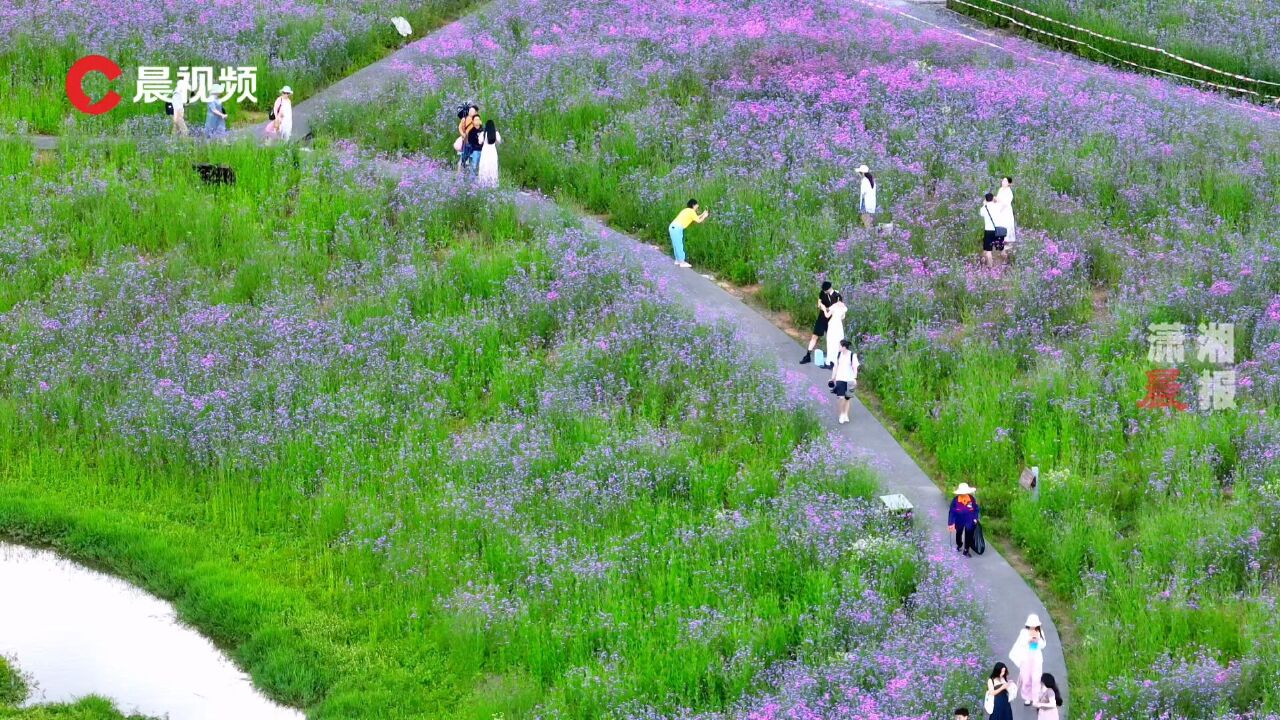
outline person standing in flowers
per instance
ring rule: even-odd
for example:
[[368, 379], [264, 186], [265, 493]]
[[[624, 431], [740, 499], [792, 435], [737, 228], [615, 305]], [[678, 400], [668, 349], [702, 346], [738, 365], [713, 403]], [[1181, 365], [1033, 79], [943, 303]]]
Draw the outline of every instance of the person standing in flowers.
[[1037, 720], [1059, 720], [1059, 708], [1063, 703], [1063, 699], [1052, 674], [1044, 673], [1041, 677], [1042, 690], [1040, 696], [1031, 704], [1037, 709]]
[[834, 358], [832, 368], [832, 375], [829, 385], [838, 399], [838, 423], [843, 424], [848, 423], [851, 398], [855, 390], [859, 363], [856, 353], [852, 349], [852, 342], [846, 339], [841, 341], [840, 348]]
[[994, 266], [993, 251], [998, 250], [1003, 256], [1005, 252], [1004, 238], [997, 235], [998, 224], [996, 219], [1001, 211], [999, 205], [995, 202], [993, 193], [987, 192], [984, 197], [984, 203], [980, 211], [984, 224], [984, 230], [982, 246], [984, 263], [989, 267]]
[[1001, 213], [996, 216], [999, 220], [998, 224], [1006, 228], [1007, 233], [1005, 239], [1006, 248], [1016, 242], [1016, 225], [1013, 207], [1013, 193], [1012, 189], [1013, 179], [1008, 176], [1001, 178], [1001, 185], [995, 195], [995, 202], [1001, 207]]
[[227, 114], [220, 97], [225, 91], [225, 87], [219, 83], [210, 89], [211, 94], [207, 104], [207, 113], [205, 125], [206, 135], [212, 139], [227, 134]]
[[1042, 689], [1041, 682], [1043, 671], [1043, 653], [1046, 643], [1038, 614], [1029, 615], [1009, 653], [1009, 657], [1018, 669], [1018, 690], [1024, 699], [1024, 705], [1031, 705], [1033, 700], [1040, 698]]
[[455, 141], [455, 150], [458, 155], [458, 167], [460, 171], [465, 168], [469, 157], [468, 135], [474, 124], [474, 120], [479, 116], [478, 105], [469, 105], [459, 109], [458, 137]]
[[699, 202], [695, 199], [690, 199], [687, 203], [685, 208], [681, 210], [669, 226], [669, 236], [671, 241], [675, 265], [684, 268], [692, 267], [685, 259], [684, 242], [684, 234], [690, 225], [703, 222], [709, 217], [709, 211], [704, 211], [699, 214]]
[[971, 552], [974, 546], [974, 536], [977, 524], [980, 518], [980, 510], [975, 497], [976, 489], [963, 482], [956, 488], [948, 513], [948, 529], [955, 533], [956, 548], [957, 552], [963, 552], [964, 557], [971, 557]]
[[863, 164], [857, 168], [857, 172], [861, 175], [859, 207], [861, 220], [865, 229], [872, 228], [877, 209], [876, 185], [874, 176], [871, 174], [867, 165]]
[[832, 282], [824, 281], [821, 286], [820, 294], [817, 303], [818, 311], [806, 352], [799, 364], [806, 364], [813, 361], [813, 353], [817, 346], [818, 340], [824, 337], [828, 327], [827, 310], [832, 302], [831, 295]]
[[480, 160], [484, 142], [484, 126], [480, 116], [476, 115], [471, 120], [471, 127], [467, 130], [466, 141], [466, 165], [472, 174], [478, 176]]
[[485, 187], [498, 187], [498, 158], [497, 145], [501, 143], [501, 135], [497, 132], [494, 120], [489, 120], [485, 124], [481, 134], [482, 148], [478, 165], [478, 184]]
[[1016, 696], [1017, 688], [1010, 680], [1007, 666], [1002, 662], [997, 662], [994, 667], [987, 681], [987, 699], [984, 701], [990, 709], [989, 716], [991, 720], [1013, 720], [1013, 713], [1011, 701]]
[[843, 322], [848, 310], [839, 292], [832, 292], [830, 297], [831, 301], [829, 306], [824, 311], [827, 321], [827, 368], [831, 367], [845, 337]]
[[290, 139], [292, 131], [292, 91], [290, 86], [286, 85], [280, 89], [280, 93], [273, 105], [272, 116], [267, 128], [269, 134], [286, 142]]

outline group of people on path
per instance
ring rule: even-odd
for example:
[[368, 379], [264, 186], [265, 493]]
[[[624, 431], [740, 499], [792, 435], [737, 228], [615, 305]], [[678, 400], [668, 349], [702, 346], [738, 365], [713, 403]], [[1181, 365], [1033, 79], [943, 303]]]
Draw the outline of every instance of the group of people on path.
[[[1054, 675], [1042, 671], [1042, 652], [1045, 645], [1038, 616], [1032, 614], [1027, 619], [1026, 624], [1010, 652], [1010, 658], [1018, 669], [1017, 680], [1010, 680], [1009, 667], [1003, 662], [997, 662], [987, 680], [983, 708], [989, 720], [1014, 720], [1013, 706], [1020, 694], [1023, 700], [1023, 705], [1034, 710], [1036, 720], [1060, 720], [1060, 708], [1065, 702]], [[959, 707], [954, 710], [955, 720], [970, 720], [971, 716], [968, 707]]]
[[[267, 137], [286, 141], [290, 139], [292, 131], [292, 91], [289, 85], [285, 85], [274, 102], [265, 129]], [[191, 89], [184, 78], [180, 78], [176, 83], [169, 100], [165, 105], [165, 113], [170, 116], [172, 134], [179, 137], [189, 137], [190, 130], [185, 117], [186, 107], [191, 104]], [[203, 135], [209, 138], [220, 138], [228, 133], [228, 113], [220, 97], [227, 91], [223, 84], [214, 84], [209, 89], [209, 97], [206, 103], [206, 115]]]
[[458, 136], [454, 143], [454, 148], [458, 155], [458, 171], [463, 172], [469, 171], [476, 179], [478, 185], [495, 188], [498, 184], [498, 173], [499, 169], [497, 147], [502, 141], [501, 134], [497, 131], [495, 122], [491, 119], [485, 122], [481, 119], [478, 106], [473, 104], [458, 108]]

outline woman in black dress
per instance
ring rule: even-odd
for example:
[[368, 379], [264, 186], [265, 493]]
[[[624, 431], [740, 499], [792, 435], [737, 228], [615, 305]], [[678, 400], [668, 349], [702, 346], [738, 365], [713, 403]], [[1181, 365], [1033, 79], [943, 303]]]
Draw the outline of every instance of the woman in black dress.
[[1016, 692], [1014, 684], [1009, 680], [1007, 666], [1002, 662], [997, 662], [987, 682], [987, 695], [993, 699], [989, 706], [991, 720], [1013, 720], [1013, 715], [1011, 701], [1011, 693]]
[[828, 326], [828, 319], [825, 311], [829, 308], [833, 301], [832, 296], [832, 283], [825, 280], [822, 284], [818, 302], [818, 309], [817, 318], [814, 324], [811, 337], [807, 347], [807, 352], [799, 364], [806, 364], [813, 361], [813, 352], [819, 340], [826, 334]]

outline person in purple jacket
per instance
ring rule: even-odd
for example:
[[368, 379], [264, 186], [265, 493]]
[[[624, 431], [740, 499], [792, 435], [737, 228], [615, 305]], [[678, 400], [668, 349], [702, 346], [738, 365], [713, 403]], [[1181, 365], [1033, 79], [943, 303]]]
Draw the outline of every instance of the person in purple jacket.
[[976, 489], [962, 482], [956, 490], [948, 512], [948, 530], [955, 532], [956, 548], [957, 552], [963, 552], [965, 557], [971, 557], [971, 551], [974, 546], [974, 537], [980, 514], [979, 508], [975, 497]]

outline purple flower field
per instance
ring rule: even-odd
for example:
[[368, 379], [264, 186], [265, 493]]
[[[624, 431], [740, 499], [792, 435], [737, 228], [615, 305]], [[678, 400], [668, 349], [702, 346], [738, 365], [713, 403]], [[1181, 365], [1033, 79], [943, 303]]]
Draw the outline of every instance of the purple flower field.
[[[1216, 688], [1223, 702], [1183, 716], [1207, 718], [1280, 709], [1271, 690], [1280, 677], [1269, 620], [1280, 548], [1275, 531], [1280, 344], [1274, 310], [1280, 286], [1280, 119], [1256, 108], [1155, 79], [1115, 72], [1014, 39], [1002, 40], [1012, 54], [854, 3], [597, 1], [563, 6], [541, 2], [505, 3], [419, 43], [438, 59], [431, 67], [405, 68], [406, 88], [331, 112], [321, 128], [389, 151], [430, 149], [447, 157], [455, 104], [474, 99], [504, 130], [503, 168], [521, 182], [566, 194], [650, 241], [665, 242], [665, 227], [686, 198], [697, 197], [713, 216], [685, 242], [692, 262], [741, 285], [759, 284], [762, 300], [806, 326], [816, 283], [827, 278], [844, 291], [872, 385], [888, 415], [933, 453], [946, 482], [967, 481], [980, 487], [994, 521], [1075, 612], [1075, 641], [1067, 647], [1077, 707], [1100, 717], [1145, 718], [1107, 688], [1156, 680], [1147, 669], [1164, 656], [1198, 655], [1257, 668], [1248, 682]], [[978, 263], [980, 197], [1014, 175], [1018, 236], [1013, 265], [989, 270]], [[1179, 411], [1144, 410], [1150, 323], [1182, 323]], [[859, 229], [856, 166], [866, 162], [877, 176], [882, 233]], [[1216, 363], [1196, 355], [1200, 324], [1231, 323], [1232, 353]], [[1016, 491], [1018, 472], [1035, 464], [1051, 478], [1035, 501]], [[1235, 371], [1225, 384], [1235, 408], [1199, 389], [1203, 373]], [[1261, 536], [1254, 562], [1241, 562], [1224, 548]]]
[[[667, 298], [646, 267], [626, 263], [559, 219], [520, 220], [508, 193], [478, 191], [418, 157], [400, 161], [398, 182], [378, 177], [368, 156], [345, 144], [311, 154], [251, 147], [111, 146], [43, 164], [24, 145], [0, 145], [1, 183], [12, 199], [0, 260], [11, 278], [0, 313], [1, 530], [78, 551], [181, 599], [195, 626], [220, 637], [267, 691], [320, 717], [389, 718], [461, 714], [536, 718], [922, 718], [938, 716], [957, 703], [976, 705], [988, 649], [965, 566], [882, 509], [873, 470], [853, 451], [821, 431], [801, 391], [748, 355], [731, 328], [698, 324]], [[237, 186], [210, 192], [189, 175], [189, 163], [206, 157], [238, 167]]]

